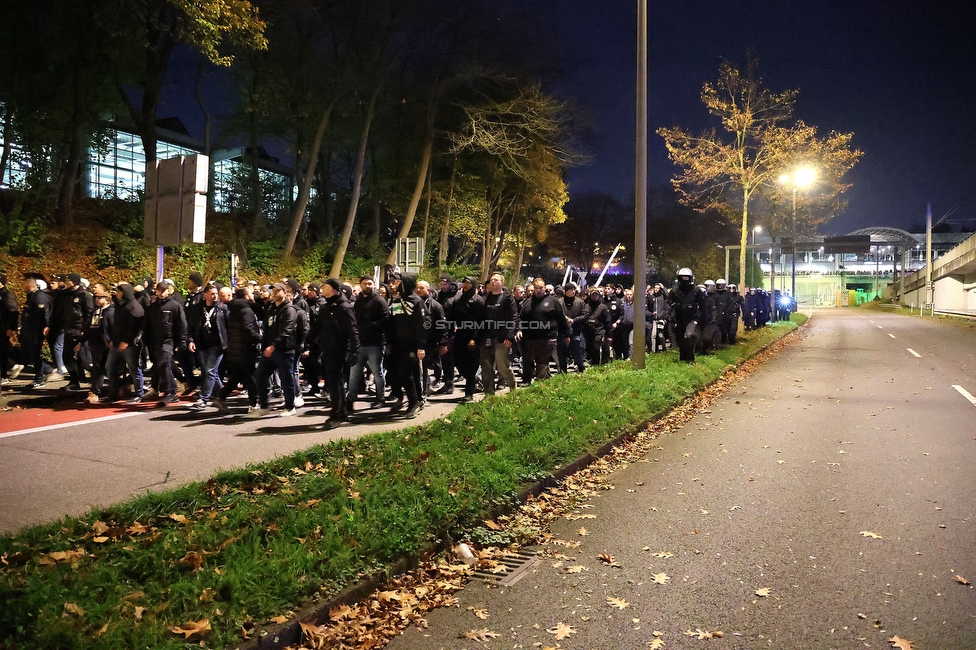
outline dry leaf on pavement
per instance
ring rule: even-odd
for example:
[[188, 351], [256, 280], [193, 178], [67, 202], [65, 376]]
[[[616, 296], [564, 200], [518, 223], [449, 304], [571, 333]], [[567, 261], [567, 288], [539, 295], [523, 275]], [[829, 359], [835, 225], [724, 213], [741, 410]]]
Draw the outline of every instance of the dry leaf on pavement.
[[723, 631], [713, 631], [715, 632], [704, 631], [697, 627], [694, 631], [690, 630], [686, 630], [683, 634], [687, 636], [694, 637], [700, 640], [725, 637]]
[[480, 619], [485, 620], [490, 616], [486, 608], [477, 609], [469, 606], [468, 609], [470, 611], [476, 616]]
[[581, 527], [577, 532], [577, 534], [581, 536], [585, 536], [589, 535], [589, 531], [584, 527]]
[[588, 568], [582, 565], [577, 565], [573, 566], [566, 567], [566, 572], [572, 574], [581, 573], [584, 571], [588, 571]]
[[971, 585], [971, 582], [969, 581], [965, 578], [957, 574], [956, 576], [955, 574], [955, 580], [959, 583], [965, 585]]
[[621, 565], [616, 562], [614, 556], [604, 553], [597, 556], [598, 559], [602, 561], [609, 566], [614, 567], [621, 567]]
[[671, 578], [664, 572], [653, 575], [652, 579], [654, 583], [659, 584], [666, 584]]
[[769, 588], [761, 588], [754, 591], [755, 595], [762, 597], [767, 597], [770, 595], [771, 589]]
[[665, 643], [663, 639], [659, 638], [656, 638], [648, 642], [648, 646], [649, 650], [660, 650], [665, 647]]
[[867, 537], [875, 539], [883, 539], [883, 537], [875, 533], [868, 531], [861, 531], [859, 534], [865, 537]]
[[613, 597], [607, 597], [607, 604], [612, 607], [622, 610], [630, 605], [627, 601]]
[[912, 650], [912, 644], [907, 640], [896, 635], [889, 639], [889, 642], [893, 648], [897, 648], [900, 650]]
[[491, 631], [485, 628], [468, 631], [462, 635], [462, 638], [484, 642], [486, 642], [493, 638], [501, 636], [499, 633]]
[[557, 640], [562, 640], [567, 638], [571, 635], [578, 632], [573, 627], [560, 622], [556, 626], [546, 629], [547, 632], [554, 635]]

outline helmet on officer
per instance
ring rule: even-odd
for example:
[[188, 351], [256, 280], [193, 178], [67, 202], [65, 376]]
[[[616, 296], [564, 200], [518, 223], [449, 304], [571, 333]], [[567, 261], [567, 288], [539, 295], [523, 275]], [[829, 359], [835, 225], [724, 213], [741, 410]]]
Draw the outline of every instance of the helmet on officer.
[[684, 267], [678, 271], [677, 275], [678, 283], [683, 287], [687, 288], [692, 286], [694, 278], [693, 272], [690, 268]]

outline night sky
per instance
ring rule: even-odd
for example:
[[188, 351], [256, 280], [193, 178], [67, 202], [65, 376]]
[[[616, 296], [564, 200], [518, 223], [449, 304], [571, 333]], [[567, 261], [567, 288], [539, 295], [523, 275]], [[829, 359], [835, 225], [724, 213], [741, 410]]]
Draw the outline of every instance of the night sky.
[[[976, 228], [976, 8], [961, 1], [929, 0], [919, 1], [649, 0], [649, 184], [666, 185], [674, 172], [661, 138], [653, 132], [660, 126], [677, 126], [696, 132], [719, 125], [699, 101], [702, 84], [716, 79], [722, 58], [741, 64], [750, 50], [758, 56], [763, 83], [776, 93], [791, 87], [800, 90], [795, 115], [826, 134], [830, 130], [855, 133], [854, 143], [865, 155], [847, 177], [852, 184], [847, 211], [820, 230], [826, 234], [844, 234], [862, 227], [885, 225], [909, 229], [924, 223], [926, 204], [931, 202], [936, 220], [951, 210], [954, 231], [962, 225]], [[592, 190], [608, 191], [626, 204], [632, 204], [635, 150], [636, 0], [521, 0], [546, 12], [545, 24], [556, 23], [566, 72], [549, 89], [586, 107], [591, 127], [587, 148], [594, 159], [589, 166], [568, 170], [570, 197]], [[176, 83], [183, 87], [183, 98], [171, 93], [158, 114], [179, 114], [195, 136], [202, 134], [202, 123], [192, 97], [192, 82]], [[228, 79], [211, 77], [207, 85], [213, 106], [221, 105], [220, 95], [234, 93]], [[183, 62], [177, 55], [171, 77], [194, 76], [196, 58]], [[285, 157], [283, 146], [267, 143], [272, 153]]]
[[[649, 184], [665, 184], [674, 172], [661, 138], [653, 132], [660, 126], [677, 126], [697, 132], [718, 125], [699, 100], [703, 82], [715, 80], [723, 57], [740, 64], [749, 49], [759, 57], [762, 80], [770, 90], [800, 89], [795, 116], [822, 129], [855, 133], [854, 144], [865, 155], [847, 177], [853, 183], [846, 212], [820, 230], [828, 234], [845, 234], [857, 228], [885, 225], [907, 228], [924, 223], [926, 203], [931, 203], [935, 220], [954, 209], [948, 220], [967, 219], [966, 226], [976, 227], [976, 8], [961, 2], [899, 2], [743, 0], [727, 1], [650, 0], [648, 12], [649, 54]], [[594, 163], [569, 171], [570, 196], [589, 190], [609, 191], [627, 203], [632, 203], [635, 148], [636, 0], [593, 1], [556, 0], [567, 59], [576, 63], [558, 84], [558, 92], [575, 96], [590, 109], [594, 132], [590, 145]]]

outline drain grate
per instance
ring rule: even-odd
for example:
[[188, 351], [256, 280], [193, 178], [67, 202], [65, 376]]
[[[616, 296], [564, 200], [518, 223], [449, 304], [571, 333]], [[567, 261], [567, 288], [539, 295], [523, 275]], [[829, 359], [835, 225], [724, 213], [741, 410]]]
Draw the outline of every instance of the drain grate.
[[532, 567], [541, 562], [542, 558], [534, 553], [520, 552], [513, 552], [497, 560], [499, 564], [505, 568], [504, 572], [493, 573], [485, 571], [474, 571], [473, 576], [482, 580], [502, 586], [509, 586], [513, 585], [525, 576]]

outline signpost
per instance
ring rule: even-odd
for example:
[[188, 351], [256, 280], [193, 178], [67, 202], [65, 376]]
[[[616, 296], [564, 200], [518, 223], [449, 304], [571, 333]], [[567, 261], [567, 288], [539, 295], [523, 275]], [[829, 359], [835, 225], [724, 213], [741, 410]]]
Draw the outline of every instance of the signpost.
[[181, 156], [165, 160], [157, 160], [154, 167], [147, 166], [146, 181], [144, 227], [144, 240], [157, 245], [157, 283], [163, 278], [163, 246], [190, 243], [205, 243], [206, 214], [209, 171], [209, 157], [200, 154], [189, 156]]

